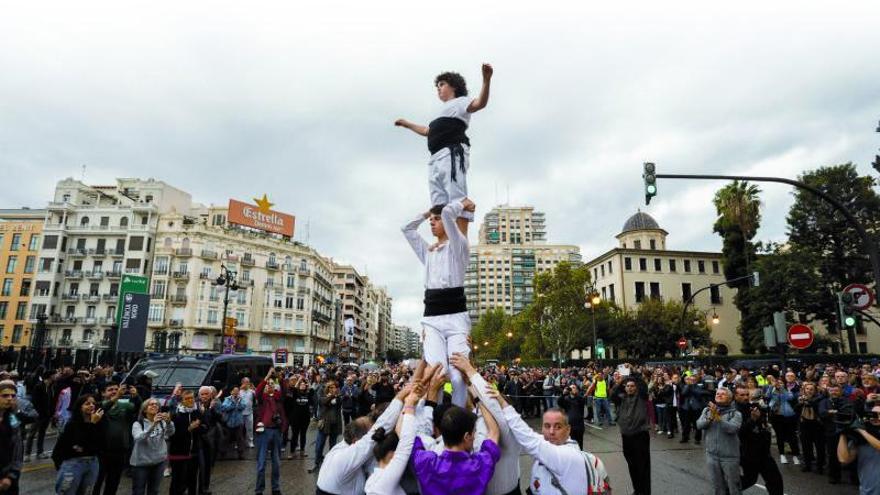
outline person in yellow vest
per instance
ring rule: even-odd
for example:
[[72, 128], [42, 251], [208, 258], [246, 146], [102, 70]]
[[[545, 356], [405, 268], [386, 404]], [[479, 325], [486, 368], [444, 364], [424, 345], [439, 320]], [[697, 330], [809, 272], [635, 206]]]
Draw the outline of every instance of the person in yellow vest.
[[598, 371], [595, 376], [593, 391], [595, 414], [595, 424], [601, 424], [604, 416], [605, 425], [609, 427], [612, 422], [608, 398], [609, 389], [605, 374], [601, 371]]

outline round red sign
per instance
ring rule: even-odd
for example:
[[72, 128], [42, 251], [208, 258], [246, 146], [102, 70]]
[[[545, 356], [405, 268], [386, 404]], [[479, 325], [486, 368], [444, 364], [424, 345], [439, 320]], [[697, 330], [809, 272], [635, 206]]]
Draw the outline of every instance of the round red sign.
[[688, 340], [683, 337], [677, 341], [677, 343], [678, 347], [682, 350], [686, 349], [688, 344]]
[[787, 336], [789, 344], [796, 349], [805, 349], [811, 346], [814, 341], [814, 334], [811, 328], [802, 324], [793, 324], [788, 330]]

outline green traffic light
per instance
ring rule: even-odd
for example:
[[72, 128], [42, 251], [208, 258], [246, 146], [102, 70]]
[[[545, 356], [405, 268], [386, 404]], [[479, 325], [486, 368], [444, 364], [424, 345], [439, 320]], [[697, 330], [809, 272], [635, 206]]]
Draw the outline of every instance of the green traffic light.
[[648, 185], [646, 189], [648, 194], [652, 194], [650, 195], [656, 194], [656, 186], [652, 184], [650, 185]]
[[847, 316], [846, 318], [845, 316], [844, 322], [845, 326], [849, 327], [853, 327], [856, 325], [856, 321], [855, 317], [851, 316]]

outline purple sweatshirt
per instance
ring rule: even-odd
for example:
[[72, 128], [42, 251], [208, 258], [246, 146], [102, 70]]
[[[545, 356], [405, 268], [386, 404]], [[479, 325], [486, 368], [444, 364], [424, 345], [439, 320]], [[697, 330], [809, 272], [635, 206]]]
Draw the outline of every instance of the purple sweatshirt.
[[421, 488], [422, 495], [480, 495], [484, 493], [487, 485], [493, 475], [495, 464], [500, 459], [500, 450], [497, 444], [489, 439], [484, 440], [479, 452], [469, 453], [446, 450], [440, 455], [425, 449], [420, 438], [416, 437], [410, 461]]

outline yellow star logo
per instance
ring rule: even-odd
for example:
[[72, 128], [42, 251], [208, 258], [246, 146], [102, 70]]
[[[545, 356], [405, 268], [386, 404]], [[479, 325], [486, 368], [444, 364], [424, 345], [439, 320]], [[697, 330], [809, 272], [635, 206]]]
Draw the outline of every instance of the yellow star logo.
[[253, 198], [260, 211], [265, 214], [269, 214], [271, 207], [275, 205], [269, 201], [265, 192], [261, 199]]

